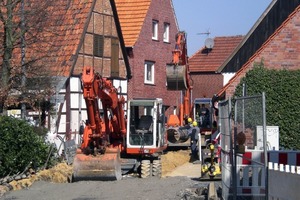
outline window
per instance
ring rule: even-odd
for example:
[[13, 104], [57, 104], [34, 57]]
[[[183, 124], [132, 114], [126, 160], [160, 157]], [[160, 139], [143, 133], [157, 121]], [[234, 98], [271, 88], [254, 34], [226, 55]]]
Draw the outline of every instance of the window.
[[119, 76], [119, 42], [118, 38], [111, 38], [111, 75], [112, 77], [116, 77]]
[[165, 42], [169, 42], [169, 26], [171, 26], [167, 23], [164, 23], [164, 28], [163, 41]]
[[149, 84], [154, 84], [154, 63], [152, 62], [145, 62], [145, 66], [144, 79], [144, 83]]
[[93, 41], [93, 52], [94, 56], [103, 57], [103, 53], [104, 39], [102, 35], [95, 34], [93, 38], [94, 38]]
[[154, 20], [152, 22], [152, 39], [154, 40], [158, 40], [158, 21]]

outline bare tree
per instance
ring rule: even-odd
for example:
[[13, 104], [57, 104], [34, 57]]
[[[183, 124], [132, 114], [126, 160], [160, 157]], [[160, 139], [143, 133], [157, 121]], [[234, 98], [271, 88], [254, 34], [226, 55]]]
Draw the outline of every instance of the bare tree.
[[51, 19], [55, 11], [55, 0], [44, 1], [36, 0], [0, 0], [0, 41], [2, 45], [0, 47], [0, 71], [1, 75], [0, 90], [0, 113], [5, 113], [7, 108], [12, 105], [19, 106], [19, 104], [27, 104], [32, 106], [46, 97], [52, 94], [51, 85], [49, 85], [49, 80], [51, 75], [51, 71], [44, 67], [45, 59], [49, 60], [53, 59], [48, 55], [55, 50], [51, 44], [51, 39], [58, 34]]

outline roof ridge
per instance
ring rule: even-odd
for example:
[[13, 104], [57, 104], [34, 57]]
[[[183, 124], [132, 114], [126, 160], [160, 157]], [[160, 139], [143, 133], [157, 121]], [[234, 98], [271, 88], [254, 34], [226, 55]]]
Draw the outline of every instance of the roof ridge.
[[239, 34], [239, 35], [225, 36], [216, 36], [213, 38], [226, 38], [239, 37], [243, 37], [246, 35]]

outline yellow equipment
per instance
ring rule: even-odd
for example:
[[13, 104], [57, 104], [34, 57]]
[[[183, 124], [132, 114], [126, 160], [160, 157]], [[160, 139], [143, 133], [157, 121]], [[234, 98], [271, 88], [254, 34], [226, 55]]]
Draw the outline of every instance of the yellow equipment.
[[203, 157], [202, 160], [203, 158], [201, 173], [201, 178], [199, 179], [206, 180], [220, 180], [221, 178], [221, 170], [220, 163], [218, 163], [217, 149], [215, 149], [215, 145], [210, 143], [210, 144], [207, 145], [207, 148], [202, 150], [204, 152], [202, 153]]

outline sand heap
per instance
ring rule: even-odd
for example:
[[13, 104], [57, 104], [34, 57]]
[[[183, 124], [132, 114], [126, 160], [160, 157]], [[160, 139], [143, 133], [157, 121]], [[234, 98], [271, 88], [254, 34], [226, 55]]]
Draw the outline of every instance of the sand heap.
[[36, 174], [32, 175], [28, 178], [17, 181], [13, 181], [9, 183], [13, 188], [13, 190], [16, 190], [29, 187], [30, 186], [36, 181], [41, 180], [41, 181], [45, 181], [57, 183], [64, 183], [68, 182], [68, 176], [69, 178], [72, 174], [72, 166], [68, 165], [65, 163], [60, 163], [52, 168], [44, 170], [41, 171]]
[[184, 150], [181, 150], [177, 151], [170, 151], [162, 156], [161, 161], [162, 159], [162, 177], [164, 177], [169, 173], [179, 166], [180, 166], [188, 162], [189, 162], [190, 157], [189, 155], [190, 151]]

